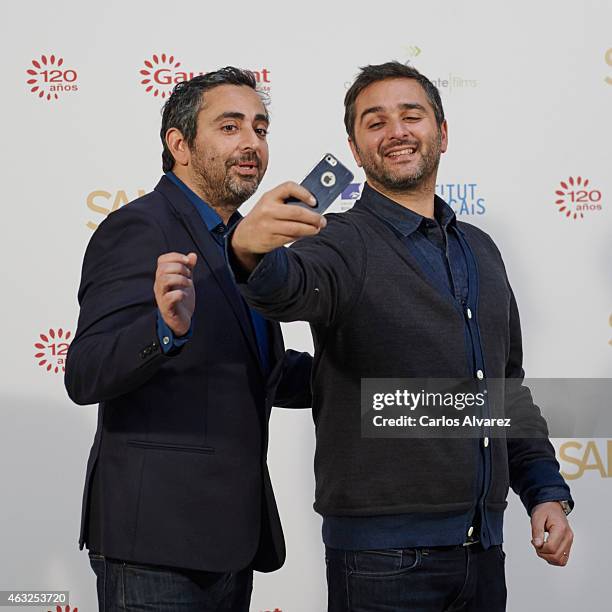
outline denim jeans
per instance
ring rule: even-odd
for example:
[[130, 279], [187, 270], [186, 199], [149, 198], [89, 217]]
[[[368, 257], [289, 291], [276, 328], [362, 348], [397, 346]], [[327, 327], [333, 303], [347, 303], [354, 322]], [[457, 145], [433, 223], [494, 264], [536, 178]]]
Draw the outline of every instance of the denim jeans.
[[505, 554], [500, 546], [494, 546], [485, 551], [478, 543], [468, 546], [376, 550], [364, 551], [346, 551], [326, 548], [326, 556], [328, 591], [328, 612], [503, 612], [506, 608]]
[[90, 563], [97, 577], [98, 604], [100, 612], [131, 611], [184, 612], [249, 612], [253, 574], [251, 568], [234, 573], [220, 573], [186, 570], [125, 562], [90, 553]]

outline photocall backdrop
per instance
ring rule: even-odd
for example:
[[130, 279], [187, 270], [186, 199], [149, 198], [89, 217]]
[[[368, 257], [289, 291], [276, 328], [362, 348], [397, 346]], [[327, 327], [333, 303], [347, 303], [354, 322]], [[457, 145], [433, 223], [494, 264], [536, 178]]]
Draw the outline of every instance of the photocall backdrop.
[[[0, 445], [0, 590], [70, 590], [70, 606], [85, 612], [96, 609], [95, 584], [85, 551], [77, 550], [78, 527], [86, 460], [95, 430], [97, 409], [72, 405], [63, 388], [63, 363], [77, 323], [76, 295], [84, 250], [98, 224], [111, 212], [152, 189], [161, 174], [160, 107], [176, 82], [229, 64], [251, 69], [271, 99], [270, 167], [257, 195], [242, 208], [244, 213], [261, 193], [286, 179], [300, 181], [325, 151], [335, 154], [355, 171], [355, 181], [334, 205], [335, 212], [349, 209], [362, 188], [363, 176], [350, 155], [342, 122], [344, 93], [360, 66], [394, 59], [414, 65], [439, 86], [448, 118], [450, 146], [440, 166], [437, 192], [451, 204], [460, 218], [491, 233], [503, 255], [522, 315], [525, 368], [530, 377], [609, 377], [612, 363], [611, 215], [612, 211], [612, 4], [606, 1], [424, 2], [314, 2], [302, 3], [25, 2], [7, 7], [0, 26], [2, 86], [2, 369]], [[531, 548], [529, 519], [512, 492], [505, 530], [510, 611], [604, 611], [612, 608], [610, 573], [612, 554], [612, 438], [554, 440], [560, 461], [577, 503], [570, 520], [577, 537], [568, 568], [554, 568], [537, 558]], [[271, 575], [256, 574], [252, 611], [317, 612], [325, 610], [325, 569], [319, 517], [312, 511], [314, 434], [310, 411], [275, 410], [272, 417], [269, 461], [286, 535], [288, 554], [284, 569]], [[311, 336], [305, 323], [284, 325], [286, 346], [311, 351]]]

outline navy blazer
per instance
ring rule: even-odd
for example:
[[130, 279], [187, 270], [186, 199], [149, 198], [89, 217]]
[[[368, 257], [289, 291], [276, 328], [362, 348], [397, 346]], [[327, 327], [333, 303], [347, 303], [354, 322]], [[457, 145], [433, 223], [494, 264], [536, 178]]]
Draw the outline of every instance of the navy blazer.
[[[99, 226], [86, 249], [79, 292], [80, 313], [77, 331], [68, 353], [65, 380], [68, 395], [78, 404], [99, 403], [98, 424], [87, 467], [79, 543], [100, 554], [128, 561], [217, 572], [239, 570], [250, 565], [261, 572], [280, 568], [285, 558], [284, 540], [267, 467], [268, 423], [271, 406], [310, 407], [311, 356], [285, 350], [279, 324], [269, 321], [270, 373], [264, 374], [249, 313], [236, 288], [221, 251], [194, 207], [178, 187], [163, 176], [154, 191], [114, 212]], [[162, 353], [156, 330], [157, 309], [153, 289], [158, 256], [171, 251], [199, 254], [193, 275], [196, 297], [192, 339], [173, 356]]]

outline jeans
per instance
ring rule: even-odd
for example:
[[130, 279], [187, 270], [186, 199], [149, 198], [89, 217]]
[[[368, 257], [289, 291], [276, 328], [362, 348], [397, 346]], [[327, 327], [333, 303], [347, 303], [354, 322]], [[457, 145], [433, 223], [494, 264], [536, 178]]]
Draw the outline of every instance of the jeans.
[[485, 551], [479, 543], [470, 546], [352, 551], [326, 549], [328, 592], [328, 612], [503, 612], [506, 608], [505, 555], [501, 546], [494, 546]]
[[90, 553], [90, 563], [97, 577], [98, 604], [100, 612], [133, 611], [180, 612], [248, 612], [252, 589], [253, 572], [250, 568], [238, 572], [221, 573], [187, 570], [126, 562]]

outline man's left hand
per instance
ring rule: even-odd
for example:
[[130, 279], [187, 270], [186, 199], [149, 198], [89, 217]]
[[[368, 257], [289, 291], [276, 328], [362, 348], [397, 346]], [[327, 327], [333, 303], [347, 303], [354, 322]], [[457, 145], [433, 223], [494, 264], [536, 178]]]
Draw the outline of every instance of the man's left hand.
[[[557, 501], [540, 503], [533, 508], [531, 515], [532, 543], [538, 556], [546, 560], [550, 565], [565, 566], [568, 562], [574, 536], [562, 507]], [[549, 534], [546, 542], [544, 539], [545, 531]]]

